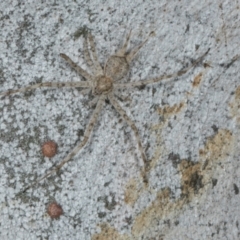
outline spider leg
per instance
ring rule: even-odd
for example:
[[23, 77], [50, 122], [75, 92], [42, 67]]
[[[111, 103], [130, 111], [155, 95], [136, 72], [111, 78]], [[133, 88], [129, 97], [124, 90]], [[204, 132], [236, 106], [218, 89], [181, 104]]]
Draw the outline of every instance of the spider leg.
[[117, 51], [117, 53], [113, 55], [118, 56], [122, 57], [126, 55], [127, 47], [129, 43], [130, 38], [132, 30], [131, 29], [127, 36], [125, 41], [121, 49]]
[[137, 128], [133, 121], [130, 118], [126, 113], [124, 109], [121, 107], [112, 94], [109, 94], [108, 96], [109, 100], [116, 110], [123, 118], [131, 128], [133, 131], [138, 144], [138, 147], [140, 151], [142, 159], [143, 159], [144, 164], [144, 168], [142, 171], [142, 175], [144, 183], [146, 183], [148, 182], [147, 177], [146, 175], [149, 169], [149, 164], [147, 161], [146, 157], [142, 144]]
[[151, 32], [145, 40], [145, 41], [142, 42], [142, 43], [132, 50], [126, 55], [126, 59], [129, 64], [133, 59], [135, 56], [144, 45], [145, 45], [149, 38], [151, 36], [155, 33], [153, 32]]
[[95, 69], [93, 69], [93, 66], [94, 64], [89, 52], [87, 39], [85, 39], [83, 44], [84, 52], [84, 58], [86, 61], [86, 62], [90, 69], [95, 71]]
[[67, 63], [68, 61], [68, 63], [79, 75], [83, 76], [86, 80], [91, 81], [92, 81], [92, 76], [87, 72], [83, 69], [70, 59], [71, 58], [66, 55], [67, 54], [60, 53], [60, 55]]
[[103, 74], [103, 70], [98, 60], [97, 53], [96, 55], [96, 50], [94, 42], [94, 38], [90, 32], [88, 35], [89, 45], [90, 43], [90, 48], [93, 59], [92, 58], [95, 67], [98, 74], [101, 73], [99, 74]]
[[1, 93], [0, 92], [0, 97], [2, 97], [17, 93], [20, 93], [32, 90], [39, 88], [45, 87], [52, 88], [57, 88], [70, 87], [68, 88], [74, 87], [89, 88], [90, 86], [89, 82], [83, 82], [79, 81], [81, 82], [60, 82], [56, 83], [52, 82], [47, 82], [31, 85], [19, 89], [13, 90], [9, 90], [5, 92]]
[[94, 97], [93, 100], [90, 101], [89, 104], [90, 107], [94, 107], [96, 105], [98, 101], [98, 97]]
[[86, 128], [82, 142], [78, 145], [63, 159], [61, 163], [57, 165], [54, 169], [50, 171], [46, 174], [40, 178], [31, 185], [24, 189], [22, 192], [24, 192], [32, 187], [38, 183], [46, 178], [47, 178], [54, 173], [58, 171], [68, 162], [86, 145], [91, 134], [98, 117], [99, 114], [104, 104], [105, 98], [106, 98], [105, 95], [103, 95], [99, 97], [99, 100], [95, 109]]
[[127, 88], [138, 87], [144, 86], [148, 84], [151, 84], [159, 82], [166, 79], [175, 78], [181, 76], [190, 70], [190, 69], [195, 67], [198, 63], [202, 61], [202, 59], [206, 56], [210, 49], [208, 49], [203, 55], [194, 61], [191, 65], [191, 66], [185, 68], [175, 73], [167, 75], [165, 75], [158, 77], [146, 80], [144, 80], [137, 82], [133, 82], [120, 84], [116, 83], [116, 85], [114, 82], [114, 88], [117, 89]]

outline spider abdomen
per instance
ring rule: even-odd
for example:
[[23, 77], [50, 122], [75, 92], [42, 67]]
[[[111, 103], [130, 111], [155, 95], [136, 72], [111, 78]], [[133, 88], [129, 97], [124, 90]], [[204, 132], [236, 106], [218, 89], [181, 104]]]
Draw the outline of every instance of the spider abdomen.
[[129, 65], [127, 61], [125, 56], [122, 57], [118, 56], [111, 56], [107, 61], [105, 65], [105, 67], [104, 71], [105, 75], [111, 78], [115, 81], [117, 81], [123, 78], [127, 73], [129, 69]]

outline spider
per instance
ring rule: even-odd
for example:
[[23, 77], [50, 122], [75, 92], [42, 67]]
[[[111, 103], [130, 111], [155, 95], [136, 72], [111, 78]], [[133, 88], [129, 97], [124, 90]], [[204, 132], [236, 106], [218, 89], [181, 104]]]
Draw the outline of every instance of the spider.
[[131, 34], [131, 30], [127, 35], [123, 45], [115, 54], [110, 56], [103, 67], [99, 63], [94, 42], [94, 37], [89, 32], [84, 42], [84, 53], [87, 64], [94, 74], [90, 74], [85, 70], [79, 66], [64, 53], [60, 53], [60, 55], [77, 73], [85, 79], [85, 81], [56, 83], [52, 82], [39, 83], [14, 90], [9, 90], [0, 94], [2, 97], [17, 93], [21, 93], [43, 87], [54, 88], [63, 88], [65, 87], [89, 89], [94, 97], [93, 101], [96, 106], [92, 114], [84, 132], [83, 139], [77, 146], [75, 146], [61, 162], [46, 174], [24, 189], [23, 192], [34, 186], [34, 185], [47, 178], [54, 173], [58, 171], [78, 153], [87, 143], [95, 125], [100, 112], [102, 109], [107, 98], [117, 112], [126, 122], [131, 128], [133, 130], [144, 165], [141, 169], [141, 174], [145, 185], [148, 182], [147, 175], [150, 169], [140, 137], [138, 130], [135, 124], [120, 105], [114, 95], [116, 89], [126, 89], [143, 86], [159, 82], [165, 79], [175, 78], [184, 74], [199, 63], [203, 59], [210, 49], [197, 59], [189, 66], [175, 73], [137, 82], [117, 83], [126, 75], [129, 70], [130, 63], [139, 51], [154, 33], [152, 31], [145, 40], [139, 45], [130, 51], [127, 51]]

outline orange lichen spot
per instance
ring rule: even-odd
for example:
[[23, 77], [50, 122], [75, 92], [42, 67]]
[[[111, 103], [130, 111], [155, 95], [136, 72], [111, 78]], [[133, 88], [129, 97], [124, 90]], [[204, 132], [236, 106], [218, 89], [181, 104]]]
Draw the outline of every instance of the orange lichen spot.
[[54, 202], [50, 204], [49, 205], [47, 211], [47, 212], [52, 219], [56, 219], [60, 217], [63, 213], [63, 210], [61, 206], [55, 202]]
[[55, 156], [55, 155], [57, 152], [57, 144], [53, 141], [52, 140], [45, 142], [42, 146], [42, 152], [45, 157], [49, 157], [50, 158], [54, 156]]

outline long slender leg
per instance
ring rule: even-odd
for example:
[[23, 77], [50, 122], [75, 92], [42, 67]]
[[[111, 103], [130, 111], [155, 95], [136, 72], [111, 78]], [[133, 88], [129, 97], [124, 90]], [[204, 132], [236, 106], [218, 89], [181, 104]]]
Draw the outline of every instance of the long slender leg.
[[165, 75], [158, 77], [146, 80], [144, 80], [137, 82], [126, 83], [120, 84], [114, 83], [114, 88], [117, 89], [125, 88], [140, 87], [145, 85], [150, 84], [156, 83], [166, 79], [175, 78], [181, 76], [187, 72], [192, 68], [196, 66], [199, 62], [201, 62], [204, 57], [206, 56], [210, 49], [208, 49], [208, 51], [203, 54], [203, 55], [193, 62], [191, 66], [187, 67], [184, 69], [172, 74], [166, 75]]
[[79, 81], [81, 82], [60, 82], [56, 83], [52, 82], [47, 82], [31, 85], [19, 89], [13, 90], [9, 90], [5, 92], [1, 93], [0, 94], [2, 97], [17, 93], [20, 93], [32, 90], [39, 88], [45, 87], [52, 88], [60, 88], [67, 87], [69, 88], [74, 87], [89, 88], [91, 87], [89, 82], [83, 82]]
[[113, 55], [120, 56], [125, 56], [127, 50], [127, 46], [128, 46], [132, 30], [131, 29], [127, 36], [125, 41], [121, 49], [117, 51], [117, 53]]
[[97, 53], [96, 55], [96, 50], [94, 42], [94, 38], [90, 32], [88, 35], [89, 44], [90, 44], [91, 53], [93, 57], [93, 59], [94, 65], [98, 73], [99, 73], [103, 74], [103, 70], [98, 60]]
[[70, 59], [71, 58], [66, 55], [67, 54], [60, 53], [60, 56], [67, 61], [70, 66], [77, 71], [77, 73], [85, 78], [86, 80], [91, 81], [92, 81], [92, 76], [87, 72], [83, 69]]
[[84, 59], [85, 59], [88, 66], [89, 66], [90, 70], [93, 70], [94, 72], [94, 74], [96, 69], [93, 69], [93, 66], [94, 64], [89, 52], [88, 45], [87, 37], [84, 41], [83, 45], [84, 51]]
[[145, 45], [149, 38], [151, 36], [155, 33], [153, 32], [151, 32], [145, 40], [146, 41], [144, 41], [139, 45], [132, 50], [131, 49], [130, 53], [127, 54], [126, 58], [128, 63], [130, 63], [135, 56], [144, 45]]
[[146, 158], [142, 145], [140, 137], [136, 126], [134, 123], [129, 117], [126, 113], [125, 111], [119, 104], [114, 97], [114, 96], [109, 94], [109, 96], [108, 97], [111, 103], [119, 114], [120, 114], [127, 123], [131, 128], [133, 131], [138, 144], [138, 147], [140, 151], [142, 159], [143, 159], [144, 165], [144, 169], [142, 170], [142, 174], [143, 180], [146, 184], [148, 182], [147, 177], [147, 175], [146, 175], [149, 170], [149, 165]]
[[24, 189], [23, 192], [24, 192], [32, 187], [44, 179], [47, 178], [54, 173], [58, 171], [68, 162], [86, 145], [91, 134], [98, 117], [99, 114], [102, 108], [106, 97], [103, 94], [99, 99], [99, 100], [95, 109], [86, 128], [82, 142], [78, 145], [64, 158], [60, 164], [59, 164], [52, 170], [40, 178], [35, 182], [31, 185]]

